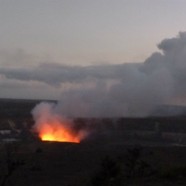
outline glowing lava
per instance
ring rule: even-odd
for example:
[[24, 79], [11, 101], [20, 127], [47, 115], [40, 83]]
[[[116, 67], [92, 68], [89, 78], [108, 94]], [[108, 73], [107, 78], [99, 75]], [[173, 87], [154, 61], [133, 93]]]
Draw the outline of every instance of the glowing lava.
[[35, 106], [32, 112], [35, 123], [32, 129], [34, 131], [33, 132], [37, 133], [42, 141], [49, 141], [68, 142], [79, 143], [81, 139], [85, 136], [85, 132], [81, 131], [75, 131], [74, 127], [74, 123], [69, 120], [64, 118], [57, 112], [56, 111], [56, 104], [52, 103], [43, 102]]
[[70, 129], [65, 127], [62, 125], [58, 123], [47, 124], [47, 122], [45, 125], [44, 123], [40, 129], [39, 133], [39, 137], [40, 137], [42, 141], [51, 141], [66, 142], [70, 142], [79, 143], [80, 141], [80, 140], [77, 135], [73, 134], [73, 133]]

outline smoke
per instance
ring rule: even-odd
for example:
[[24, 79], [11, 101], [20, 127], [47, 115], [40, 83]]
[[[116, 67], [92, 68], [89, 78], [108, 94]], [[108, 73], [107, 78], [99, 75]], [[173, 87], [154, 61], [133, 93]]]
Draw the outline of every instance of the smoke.
[[57, 64], [47, 64], [39, 66], [39, 68], [34, 71], [35, 74], [31, 76], [33, 70], [29, 69], [25, 75], [22, 71], [9, 69], [1, 69], [0, 72], [2, 74], [7, 78], [13, 77], [19, 81], [28, 80], [32, 80], [45, 83], [54, 87], [59, 87], [65, 84], [72, 85], [66, 87], [61, 94], [60, 100], [56, 103], [42, 103], [36, 106], [32, 113], [36, 122], [34, 126], [35, 130], [40, 133], [47, 124], [49, 127], [53, 127], [56, 132], [58, 124], [63, 127], [63, 129], [70, 131], [70, 135], [74, 137], [70, 141], [77, 141], [82, 139], [88, 134], [88, 130], [81, 127], [78, 129], [73, 123], [63, 119], [62, 114], [66, 118], [87, 117], [91, 118], [96, 117], [124, 117], [128, 116], [132, 117], [147, 116], [158, 106], [175, 103], [176, 100], [184, 101], [186, 94], [186, 32], [180, 32], [176, 38], [164, 39], [158, 46], [160, 52], [155, 52], [147, 59], [142, 63], [136, 63], [115, 65], [79, 67], [80, 66], [64, 66]]
[[153, 109], [160, 105], [173, 103], [179, 98], [184, 98], [186, 94], [186, 83], [185, 85], [186, 77], [186, 32], [180, 32], [177, 38], [165, 39], [157, 46], [162, 51], [154, 53], [142, 64], [125, 64], [117, 67], [113, 76], [112, 75], [113, 81], [108, 85], [108, 80], [96, 79], [97, 81], [92, 87], [68, 91], [62, 94], [61, 98], [58, 105], [58, 109], [67, 116], [76, 117], [109, 117], [132, 116], [146, 116], [152, 113]]
[[79, 142], [86, 136], [86, 132], [85, 130], [81, 130], [75, 129], [75, 127], [72, 121], [63, 117], [59, 114], [56, 113], [56, 105], [57, 104], [44, 102], [37, 105], [32, 112], [33, 117], [35, 121], [35, 123], [33, 127], [33, 130], [38, 133], [40, 138], [43, 140], [52, 141], [71, 142]]
[[[186, 95], [186, 32], [180, 32], [177, 37], [165, 39], [158, 45], [159, 52], [154, 53], [142, 63], [136, 63], [89, 66], [71, 66], [54, 63], [45, 63], [41, 64], [37, 67], [23, 68], [9, 68], [5, 67], [0, 69], [0, 76], [4, 85], [8, 82], [19, 82], [19, 86], [25, 86], [26, 83], [31, 84], [35, 82], [44, 86], [49, 90], [55, 89], [61, 92], [60, 100], [55, 106], [55, 113], [62, 114], [67, 117], [111, 117], [134, 116], [146, 116], [152, 113], [155, 108], [160, 105], [177, 103], [177, 101], [184, 102]], [[30, 87], [34, 90], [34, 85]]]

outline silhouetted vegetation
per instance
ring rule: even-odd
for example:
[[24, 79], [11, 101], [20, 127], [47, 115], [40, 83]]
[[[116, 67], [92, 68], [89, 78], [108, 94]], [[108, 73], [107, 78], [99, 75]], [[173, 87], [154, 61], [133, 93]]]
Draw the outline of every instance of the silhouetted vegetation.
[[[17, 159], [16, 156], [17, 144], [4, 144], [4, 148], [5, 152], [4, 159], [1, 160], [2, 163], [4, 163], [4, 167], [1, 167], [0, 166], [1, 171], [1, 175], [0, 186], [5, 186], [8, 180], [9, 179], [10, 179], [12, 175], [20, 166], [24, 165], [24, 161], [22, 160]], [[2, 164], [0, 165], [2, 166]]]
[[140, 147], [133, 147], [135, 148], [128, 149], [126, 153], [124, 159], [123, 157], [119, 157], [114, 159], [107, 156], [102, 160], [100, 169], [92, 179], [92, 185], [95, 186], [108, 186], [115, 185], [119, 186], [125, 184], [123, 183], [128, 183], [137, 179], [137, 180], [147, 178], [154, 177], [156, 174], [156, 170], [153, 169], [151, 165], [144, 160], [142, 160], [142, 158], [141, 154], [143, 149]]
[[106, 186], [117, 185], [119, 186], [121, 181], [121, 173], [122, 173], [121, 169], [121, 165], [116, 160], [112, 159], [108, 156], [107, 156], [102, 160], [101, 165], [101, 167], [99, 171], [96, 175], [92, 180], [92, 185], [95, 186]]

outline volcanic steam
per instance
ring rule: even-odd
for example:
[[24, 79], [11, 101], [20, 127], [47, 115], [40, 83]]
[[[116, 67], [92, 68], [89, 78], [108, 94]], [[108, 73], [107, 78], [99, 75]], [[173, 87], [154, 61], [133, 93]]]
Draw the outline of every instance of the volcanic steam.
[[73, 122], [64, 118], [59, 114], [57, 113], [56, 108], [56, 104], [52, 103], [42, 102], [35, 107], [32, 112], [34, 120], [35, 120], [35, 124], [33, 127], [34, 132], [38, 133], [39, 137], [42, 141], [53, 141], [66, 142], [70, 142], [79, 143], [85, 136], [85, 131], [78, 131], [74, 130], [73, 126], [74, 126]]

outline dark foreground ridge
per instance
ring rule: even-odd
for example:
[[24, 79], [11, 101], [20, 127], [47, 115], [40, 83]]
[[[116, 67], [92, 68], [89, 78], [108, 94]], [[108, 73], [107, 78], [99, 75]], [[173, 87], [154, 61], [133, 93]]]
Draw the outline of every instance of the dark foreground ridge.
[[186, 181], [185, 177], [186, 175], [186, 147], [164, 146], [145, 146], [135, 145], [113, 144], [109, 144], [101, 145], [98, 141], [93, 143], [83, 143], [79, 144], [67, 143], [43, 142], [33, 143], [7, 144], [1, 147], [1, 182], [7, 175], [6, 184], [4, 185], [13, 185], [18, 186], [26, 185], [30, 186], [34, 185], [38, 186], [61, 185], [81, 186], [124, 185], [177, 185], [185, 185]]

